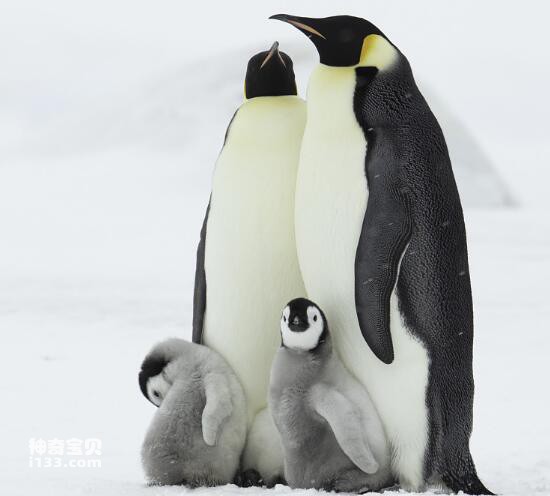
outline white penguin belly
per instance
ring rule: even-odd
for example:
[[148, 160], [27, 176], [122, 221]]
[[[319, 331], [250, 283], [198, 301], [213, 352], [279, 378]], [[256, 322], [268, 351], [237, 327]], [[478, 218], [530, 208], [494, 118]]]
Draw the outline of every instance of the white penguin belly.
[[217, 162], [214, 177], [205, 248], [205, 264], [207, 292], [203, 342], [220, 353], [228, 362], [240, 379], [247, 398], [249, 423], [253, 420], [255, 414], [266, 406], [271, 361], [280, 343], [279, 319], [282, 309], [289, 300], [305, 293], [298, 265], [294, 229], [294, 195], [300, 145], [305, 119], [305, 104], [299, 97], [256, 97], [244, 103], [235, 116], [224, 147]]
[[395, 355], [394, 363], [387, 365], [376, 358], [362, 336], [357, 319], [355, 303], [355, 256], [367, 203], [368, 193], [365, 169], [366, 140], [353, 112], [353, 98], [355, 87], [355, 73], [353, 68], [335, 68], [321, 65], [313, 72], [308, 90], [308, 118], [302, 144], [296, 191], [296, 236], [300, 266], [308, 295], [326, 311], [336, 346], [344, 364], [367, 388], [378, 410], [392, 446], [392, 465], [395, 473], [405, 487], [414, 489], [422, 486], [424, 457], [428, 435], [428, 419], [425, 399], [429, 365], [427, 351], [405, 328], [399, 313], [395, 293], [390, 300], [391, 331]]

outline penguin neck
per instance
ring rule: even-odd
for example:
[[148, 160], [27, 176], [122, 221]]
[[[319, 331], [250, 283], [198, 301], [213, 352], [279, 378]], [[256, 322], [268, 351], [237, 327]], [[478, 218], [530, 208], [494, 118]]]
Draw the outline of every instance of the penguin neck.
[[349, 126], [342, 126], [343, 122], [361, 129], [354, 116], [353, 105], [356, 82], [355, 67], [335, 67], [319, 64], [314, 70], [310, 78], [307, 94], [308, 123], [322, 122], [326, 132], [333, 136], [345, 138], [349, 130]]
[[193, 360], [188, 360], [186, 356], [182, 356], [174, 359], [170, 361], [164, 369], [162, 373], [164, 378], [169, 384], [173, 384], [179, 377], [184, 376], [182, 377], [188, 376], [193, 368]]
[[251, 145], [258, 147], [266, 145], [272, 148], [274, 139], [289, 139], [295, 134], [301, 137], [299, 130], [303, 131], [306, 110], [304, 100], [294, 95], [286, 95], [282, 96], [274, 96], [256, 97], [245, 100], [236, 113], [228, 131], [226, 145], [238, 144]]
[[320, 372], [325, 368], [333, 352], [332, 341], [329, 334], [324, 330], [318, 345], [313, 350], [303, 350], [288, 348], [284, 348], [292, 366], [296, 374], [307, 380], [309, 378], [313, 379], [319, 377]]
[[284, 95], [280, 96], [266, 96], [256, 97], [249, 99], [245, 99], [238, 111], [239, 113], [252, 116], [256, 119], [269, 121], [274, 117], [288, 114], [289, 110], [296, 106], [305, 105], [305, 102], [299, 97], [295, 95]]
[[299, 96], [295, 95], [279, 95], [277, 96], [261, 96], [250, 98], [245, 98], [241, 108], [246, 107], [255, 107], [270, 106], [274, 104], [283, 104], [295, 102], [296, 100], [303, 101]]

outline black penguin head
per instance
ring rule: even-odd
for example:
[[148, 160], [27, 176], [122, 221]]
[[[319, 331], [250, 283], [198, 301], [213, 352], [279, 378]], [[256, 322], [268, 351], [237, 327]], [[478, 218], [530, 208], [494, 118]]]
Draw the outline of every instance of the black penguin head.
[[307, 36], [317, 48], [320, 58], [320, 62], [325, 65], [337, 67], [345, 67], [358, 65], [367, 58], [369, 52], [377, 48], [373, 45], [385, 44], [393, 46], [387, 38], [375, 25], [364, 19], [351, 16], [335, 16], [323, 18], [315, 18], [301, 17], [284, 14], [278, 14], [270, 17], [270, 19], [277, 19], [291, 24]]
[[163, 373], [164, 370], [168, 363], [166, 357], [157, 355], [148, 355], [143, 362], [138, 377], [140, 388], [144, 396], [156, 406], [160, 406], [166, 392], [170, 385]]
[[346, 70], [354, 70], [356, 79], [356, 91], [354, 97], [354, 110], [365, 133], [378, 126], [395, 124], [399, 122], [410, 121], [422, 99], [416, 87], [408, 61], [392, 42], [375, 25], [364, 19], [348, 16], [337, 16], [318, 19], [281, 14], [270, 17], [290, 23], [309, 37], [319, 52], [321, 64]]
[[255, 55], [249, 60], [247, 70], [245, 82], [245, 97], [248, 99], [265, 96], [274, 96], [297, 95], [297, 90], [292, 60], [288, 55], [278, 49], [279, 45], [276, 40], [269, 51], [261, 52]]
[[312, 351], [318, 348], [321, 344], [325, 342], [328, 336], [328, 325], [324, 313], [316, 304], [309, 300], [304, 298], [298, 298], [289, 302], [284, 309], [282, 315], [280, 323], [282, 342], [282, 346], [299, 351]]
[[142, 393], [150, 402], [159, 407], [173, 383], [175, 375], [178, 373], [179, 360], [183, 355], [189, 344], [183, 340], [178, 338], [171, 338], [157, 344], [148, 354], [142, 363], [138, 378], [139, 385]]

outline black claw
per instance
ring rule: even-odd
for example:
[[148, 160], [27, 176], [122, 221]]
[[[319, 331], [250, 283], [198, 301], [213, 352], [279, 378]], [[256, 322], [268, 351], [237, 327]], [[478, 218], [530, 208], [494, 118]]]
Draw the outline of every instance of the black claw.
[[249, 469], [238, 473], [235, 478], [234, 481], [235, 484], [240, 487], [253, 487], [257, 486], [262, 487], [264, 484], [264, 482], [259, 473], [259, 472], [254, 469]]

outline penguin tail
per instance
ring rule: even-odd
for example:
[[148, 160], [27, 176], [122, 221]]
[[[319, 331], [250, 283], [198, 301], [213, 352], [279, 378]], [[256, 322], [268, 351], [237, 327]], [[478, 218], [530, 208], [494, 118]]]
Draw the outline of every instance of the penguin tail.
[[443, 481], [453, 492], [457, 493], [461, 491], [466, 494], [473, 495], [492, 495], [496, 494], [491, 491], [482, 483], [477, 474], [473, 463], [470, 463], [468, 471], [458, 474], [450, 470], [440, 474]]

